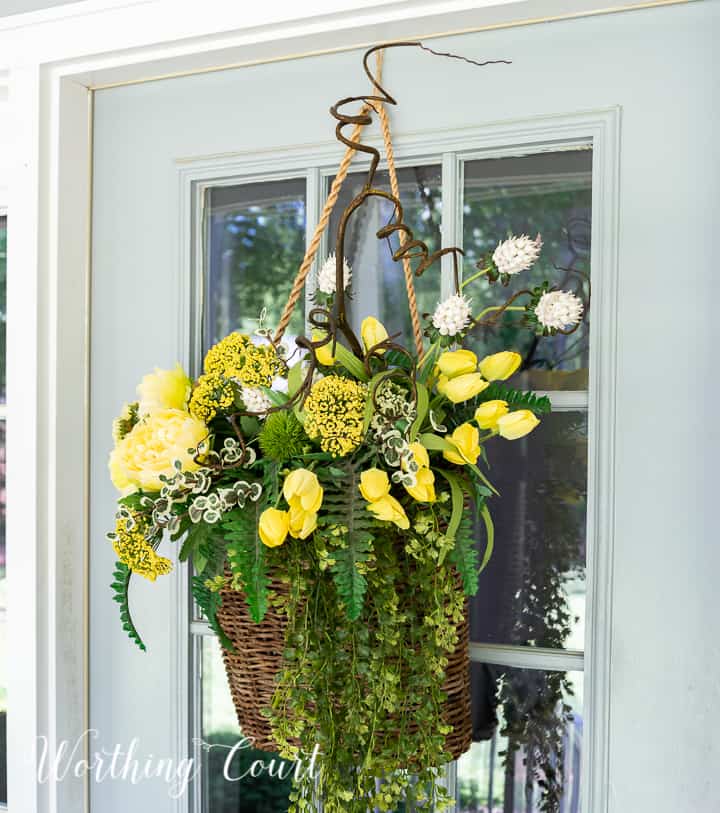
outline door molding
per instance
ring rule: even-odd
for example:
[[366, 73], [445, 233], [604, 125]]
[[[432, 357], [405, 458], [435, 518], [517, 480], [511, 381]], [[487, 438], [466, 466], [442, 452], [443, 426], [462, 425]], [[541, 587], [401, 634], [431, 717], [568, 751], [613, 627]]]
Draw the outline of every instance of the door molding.
[[[587, 605], [585, 655], [558, 655], [557, 665], [570, 668], [584, 662], [585, 678], [583, 765], [581, 787], [584, 810], [588, 813], [603, 813], [609, 806], [610, 693], [613, 590], [615, 415], [617, 363], [616, 314], [617, 310], [620, 141], [621, 108], [607, 108], [495, 122], [477, 127], [431, 130], [394, 136], [398, 167], [430, 160], [451, 168], [451, 183], [459, 183], [461, 161], [551, 151], [567, 146], [593, 144], [591, 265], [594, 290], [589, 314], [594, 333], [590, 345], [588, 500], [587, 537]], [[183, 293], [178, 323], [187, 326], [198, 316], [193, 306], [202, 290], [202, 242], [198, 231], [203, 193], [207, 186], [300, 177], [317, 184], [316, 176], [332, 173], [342, 157], [345, 147], [330, 141], [315, 144], [291, 145], [275, 150], [256, 149], [218, 155], [183, 156], [176, 158], [179, 278]], [[191, 691], [189, 671], [179, 662], [172, 675], [177, 682], [173, 689], [181, 708], [189, 708]], [[178, 653], [187, 652], [189, 621], [173, 612], [170, 620]], [[200, 351], [191, 345], [192, 330], [179, 337], [187, 364]], [[459, 239], [456, 218], [450, 218], [450, 229], [443, 219], [443, 241], [445, 245]], [[176, 743], [178, 759], [187, 756], [188, 733], [180, 727]], [[186, 575], [177, 568], [173, 576], [180, 591]], [[358, 156], [352, 170], [366, 168], [369, 163]], [[379, 137], [368, 135], [363, 141], [381, 145]], [[315, 224], [308, 222], [309, 235]]]

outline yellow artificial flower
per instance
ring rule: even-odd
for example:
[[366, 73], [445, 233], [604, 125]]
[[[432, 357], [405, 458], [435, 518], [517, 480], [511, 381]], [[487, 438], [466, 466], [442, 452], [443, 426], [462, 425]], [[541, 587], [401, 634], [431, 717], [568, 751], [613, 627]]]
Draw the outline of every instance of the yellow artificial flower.
[[391, 522], [401, 529], [408, 529], [410, 525], [409, 520], [401, 504], [391, 494], [387, 494], [377, 500], [368, 503], [367, 509], [379, 519], [383, 521]]
[[410, 496], [418, 502], [428, 503], [436, 501], [436, 495], [434, 486], [435, 480], [434, 472], [428, 467], [421, 467], [416, 474], [416, 486], [405, 486], [406, 490]]
[[303, 510], [300, 505], [291, 505], [289, 513], [289, 532], [294, 538], [305, 539], [314, 532], [317, 526], [317, 513]]
[[455, 450], [447, 450], [443, 451], [444, 458], [450, 462], [460, 465], [464, 465], [468, 463], [475, 464], [480, 454], [481, 450], [479, 443], [479, 430], [469, 423], [465, 423], [456, 428], [448, 440], [455, 446]]
[[200, 376], [195, 385], [189, 403], [189, 411], [192, 416], [208, 424], [219, 412], [226, 411], [233, 407], [235, 399], [235, 392], [232, 382], [222, 374], [216, 373], [209, 373]]
[[[335, 365], [335, 358], [332, 353], [332, 346], [333, 342], [332, 339], [327, 344], [315, 348], [315, 355], [318, 361], [321, 365], [329, 367]], [[324, 339], [327, 334], [320, 331], [312, 331], [312, 340], [315, 342]]]
[[135, 426], [116, 446], [110, 456], [109, 464], [112, 481], [122, 494], [126, 495], [140, 489], [147, 491], [160, 491], [163, 484], [159, 476], [172, 477], [175, 473], [174, 461], [179, 461], [184, 472], [197, 470], [200, 466], [194, 459], [194, 453], [187, 450], [196, 449], [209, 433], [205, 424], [179, 409], [155, 410]]
[[[361, 336], [366, 349], [369, 350], [376, 345], [382, 342], [388, 338], [388, 334], [383, 324], [371, 316], [365, 318], [361, 325]], [[384, 353], [384, 350], [380, 350], [379, 353]]]
[[142, 576], [154, 582], [159, 575], [166, 575], [172, 570], [172, 564], [170, 560], [157, 554], [152, 546], [145, 537], [146, 528], [136, 522], [132, 528], [128, 530], [128, 521], [120, 517], [116, 522], [115, 532], [110, 535], [115, 553], [119, 561], [126, 565], [134, 573]]
[[478, 363], [476, 354], [471, 351], [466, 349], [461, 349], [454, 351], [445, 351], [438, 357], [437, 366], [441, 374], [451, 378], [468, 373], [476, 372]]
[[390, 490], [390, 484], [388, 476], [386, 472], [377, 468], [371, 468], [361, 473], [361, 479], [359, 489], [364, 499], [369, 502], [373, 502], [378, 500], [389, 494]]
[[480, 429], [496, 429], [499, 418], [508, 413], [508, 405], [506, 401], [502, 400], [490, 400], [480, 405], [475, 412], [474, 418]]
[[304, 405], [305, 420], [304, 427], [307, 434], [311, 439], [319, 438], [321, 449], [336, 457], [344, 456], [354, 451], [362, 442], [365, 405], [367, 396], [367, 389], [365, 385], [336, 375], [329, 375], [314, 383]]
[[530, 433], [540, 422], [538, 418], [529, 410], [517, 410], [499, 418], [497, 425], [499, 434], [504, 438], [510, 440], [518, 439]]
[[155, 369], [154, 373], [145, 375], [137, 388], [137, 392], [139, 399], [139, 415], [144, 416], [156, 409], [169, 409], [186, 410], [191, 388], [191, 381], [178, 362], [173, 370], [167, 370]]
[[283, 495], [291, 508], [297, 508], [308, 513], [316, 513], [321, 506], [324, 492], [315, 473], [303, 468], [299, 468], [290, 472], [285, 479], [283, 486]]
[[410, 444], [409, 448], [412, 452], [415, 463], [420, 467], [429, 467], [430, 463], [429, 456], [426, 448], [420, 443], [416, 441]]
[[288, 512], [273, 508], [267, 508], [261, 515], [259, 521], [259, 534], [262, 542], [269, 547], [277, 547], [283, 544], [288, 534], [290, 518]]
[[489, 386], [489, 382], [484, 379], [479, 372], [463, 374], [447, 380], [442, 380], [438, 382], [438, 390], [453, 403], [457, 404], [473, 398]]
[[223, 378], [237, 380], [242, 386], [254, 388], [263, 386], [270, 387], [274, 378], [285, 370], [284, 362], [280, 359], [274, 346], [270, 344], [257, 345], [252, 343], [247, 335], [233, 332], [212, 347], [205, 357], [204, 368], [206, 375], [225, 376]]
[[503, 351], [485, 357], [480, 363], [479, 368], [482, 375], [489, 381], [504, 380], [508, 378], [516, 372], [522, 361], [522, 357], [518, 353], [511, 351]]

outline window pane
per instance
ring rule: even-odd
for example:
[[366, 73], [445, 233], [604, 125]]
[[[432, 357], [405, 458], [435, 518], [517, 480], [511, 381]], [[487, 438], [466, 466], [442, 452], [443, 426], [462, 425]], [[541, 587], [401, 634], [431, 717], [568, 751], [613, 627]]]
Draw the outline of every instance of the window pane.
[[[201, 645], [203, 669], [202, 690], [202, 741], [213, 746], [209, 750], [203, 749], [203, 770], [202, 781], [204, 813], [282, 813], [287, 810], [290, 781], [264, 775], [255, 778], [248, 776], [239, 781], [226, 781], [224, 774], [224, 767], [230, 751], [242, 738], [228, 687], [219, 644], [214, 636], [203, 636]], [[262, 760], [267, 766], [274, 755], [248, 748], [236, 751], [228, 767], [228, 774], [232, 777], [238, 777], [248, 771], [254, 760]]]
[[580, 809], [580, 778], [583, 731], [583, 672], [555, 672], [473, 664], [474, 740], [470, 750], [458, 761], [458, 813], [540, 813], [546, 811], [577, 813]]
[[[581, 287], [584, 303], [588, 302], [590, 269], [591, 195], [592, 150], [583, 149], [561, 152], [487, 160], [468, 161], [464, 165], [463, 229], [464, 271], [466, 278], [475, 272], [475, 263], [492, 253], [498, 241], [512, 234], [542, 235], [543, 247], [540, 258], [530, 271], [517, 274], [506, 288], [477, 281], [466, 290], [472, 297], [475, 314], [489, 305], [501, 304], [507, 295], [518, 290], [535, 287], [547, 280], [554, 287], [576, 291]], [[486, 353], [513, 348], [523, 354], [526, 372], [522, 386], [540, 390], [581, 390], [587, 388], [589, 327], [587, 320], [572, 335], [538, 338], [530, 331], [518, 326], [518, 314], [506, 313], [495, 328], [482, 328], [476, 333], [479, 352]]]
[[0, 404], [6, 403], [6, 321], [7, 317], [6, 302], [6, 268], [7, 246], [7, 220], [6, 216], [0, 216]]
[[[401, 342], [412, 347], [412, 333], [402, 263], [393, 261], [387, 241], [377, 240], [376, 231], [391, 222], [394, 207], [388, 200], [372, 199], [350, 218], [345, 239], [345, 254], [353, 270], [352, 300], [349, 307], [353, 328], [359, 335], [359, 324], [365, 316], [374, 315], [385, 325], [390, 335], [401, 333]], [[397, 174], [405, 221], [413, 231], [415, 238], [425, 241], [432, 252], [441, 246], [441, 165], [431, 165], [399, 169]], [[328, 251], [333, 253], [340, 217], [350, 201], [361, 192], [366, 179], [366, 173], [354, 173], [347, 176], [329, 224]], [[433, 311], [440, 297], [440, 265], [439, 261], [414, 281], [420, 314]], [[391, 190], [387, 170], [376, 174], [375, 188], [386, 191]], [[391, 243], [393, 251], [399, 246], [397, 235], [393, 235]]]
[[[7, 804], [7, 743], [6, 726], [7, 704], [7, 634], [6, 619], [7, 607], [6, 598], [7, 592], [6, 569], [6, 455], [6, 426], [4, 416], [0, 416], [0, 804]], [[6, 254], [7, 218], [0, 215], [0, 403], [4, 406], [6, 399]]]
[[[488, 444], [491, 479], [502, 496], [490, 501], [495, 527], [496, 545], [488, 567], [481, 575], [479, 592], [471, 601], [471, 637], [476, 642], [583, 649], [585, 605], [587, 454], [587, 417], [585, 413], [569, 411], [546, 415], [534, 432], [522, 439], [511, 442], [495, 439]], [[478, 538], [484, 542], [484, 531], [478, 527]]]
[[[234, 330], [250, 333], [258, 327], [258, 317], [264, 308], [267, 313], [266, 324], [273, 329], [277, 326], [295, 276], [304, 256], [306, 204], [304, 178], [279, 181], [215, 187], [207, 191], [206, 258], [206, 272], [204, 298], [204, 350]], [[290, 338], [303, 331], [304, 311], [302, 300], [298, 305], [286, 335]]]

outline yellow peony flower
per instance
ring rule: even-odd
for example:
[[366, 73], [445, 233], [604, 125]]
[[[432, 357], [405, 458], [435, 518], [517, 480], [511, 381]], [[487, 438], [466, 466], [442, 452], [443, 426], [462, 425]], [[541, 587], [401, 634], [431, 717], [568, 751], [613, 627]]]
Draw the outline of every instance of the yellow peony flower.
[[482, 375], [477, 372], [472, 373], [467, 373], [444, 381], [441, 379], [438, 383], [438, 390], [453, 403], [457, 404], [473, 398], [489, 386], [489, 382], [483, 379]]
[[390, 490], [390, 483], [387, 473], [381, 469], [371, 468], [361, 473], [361, 480], [359, 489], [364, 499], [371, 503], [389, 494]]
[[515, 373], [519, 367], [522, 361], [522, 357], [518, 353], [511, 351], [504, 351], [492, 355], [486, 356], [480, 363], [479, 369], [481, 373], [487, 381], [505, 380]]
[[145, 375], [137, 388], [137, 392], [139, 399], [139, 415], [144, 416], [157, 409], [167, 409], [186, 410], [191, 388], [191, 381], [178, 362], [173, 370], [163, 370], [156, 368], [154, 373]]
[[289, 532], [294, 538], [305, 539], [314, 532], [317, 526], [317, 513], [305, 511], [298, 505], [290, 506], [289, 517]]
[[290, 472], [285, 479], [283, 487], [283, 495], [291, 508], [297, 508], [308, 513], [316, 513], [321, 506], [324, 492], [315, 473], [301, 467]]
[[287, 536], [289, 529], [289, 516], [288, 512], [273, 508], [267, 508], [260, 516], [258, 529], [261, 540], [267, 547], [277, 547], [283, 544]]
[[379, 519], [383, 521], [391, 522], [401, 529], [408, 529], [410, 525], [409, 520], [401, 504], [391, 494], [387, 494], [377, 500], [368, 503], [367, 509]]
[[460, 349], [455, 351], [445, 351], [438, 357], [437, 366], [441, 374], [451, 378], [468, 373], [472, 373], [477, 371], [477, 356], [472, 351], [464, 349]]
[[436, 495], [434, 486], [435, 480], [434, 472], [428, 467], [421, 467], [416, 474], [416, 486], [405, 486], [406, 490], [411, 497], [419, 502], [429, 503], [436, 501]]
[[480, 429], [496, 429], [499, 418], [508, 413], [508, 405], [506, 401], [502, 400], [491, 400], [480, 405], [475, 412], [474, 418]]
[[477, 428], [468, 423], [464, 423], [455, 429], [451, 436], [447, 439], [455, 445], [456, 451], [445, 450], [443, 453], [444, 458], [450, 462], [460, 465], [465, 465], [466, 463], [475, 464], [480, 454], [481, 450], [479, 443], [479, 432]]
[[200, 468], [189, 449], [195, 449], [209, 435], [206, 425], [185, 412], [175, 409], [155, 410], [131, 430], [116, 446], [110, 456], [109, 465], [112, 481], [122, 494], [126, 495], [140, 489], [147, 491], [159, 491], [163, 485], [159, 475], [170, 477], [175, 473], [174, 462], [179, 460], [183, 471], [193, 471]]
[[[384, 326], [375, 318], [370, 316], [365, 318], [361, 325], [361, 336], [366, 349], [369, 350], [376, 345], [388, 338], [388, 333]], [[380, 350], [379, 353], [384, 353], [384, 350]]]
[[[321, 365], [329, 367], [335, 365], [335, 358], [332, 353], [332, 340], [320, 347], [315, 347], [315, 355], [318, 361]], [[325, 338], [327, 334], [320, 331], [312, 331], [312, 339], [314, 342]]]
[[510, 440], [518, 439], [530, 433], [540, 422], [538, 418], [529, 410], [517, 410], [499, 418], [497, 425], [499, 434], [504, 438]]

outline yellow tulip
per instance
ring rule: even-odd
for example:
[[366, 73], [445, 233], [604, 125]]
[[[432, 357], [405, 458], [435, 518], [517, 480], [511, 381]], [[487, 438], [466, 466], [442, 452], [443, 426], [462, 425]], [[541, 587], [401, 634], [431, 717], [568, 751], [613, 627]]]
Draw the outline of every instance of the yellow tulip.
[[286, 538], [289, 530], [289, 516], [288, 512], [273, 508], [268, 508], [261, 514], [259, 522], [259, 534], [262, 541], [267, 547], [276, 547], [282, 545]]
[[[315, 355], [319, 363], [324, 366], [333, 366], [335, 362], [335, 358], [333, 355], [331, 350], [333, 343], [332, 338], [328, 343], [320, 347], [315, 347]], [[318, 341], [325, 338], [327, 334], [319, 331], [312, 331], [312, 341]]]
[[439, 357], [436, 365], [441, 374], [451, 378], [468, 373], [476, 372], [478, 363], [476, 355], [472, 351], [464, 349], [460, 349], [455, 351], [447, 351], [442, 353]]
[[468, 423], [465, 423], [456, 428], [448, 440], [455, 446], [455, 450], [447, 450], [443, 452], [444, 458], [450, 462], [460, 465], [465, 465], [466, 463], [475, 464], [480, 454], [481, 450], [479, 443], [479, 432], [477, 428]]
[[475, 412], [474, 418], [480, 429], [495, 429], [500, 418], [508, 413], [508, 406], [506, 401], [502, 400], [491, 400], [480, 405]]
[[289, 513], [289, 531], [292, 537], [304, 540], [317, 528], [317, 513], [304, 511], [300, 506], [291, 506]]
[[377, 500], [368, 503], [367, 509], [379, 519], [385, 521], [391, 522], [401, 529], [408, 529], [410, 524], [407, 516], [401, 504], [391, 494], [387, 494]]
[[475, 372], [461, 375], [443, 382], [442, 389], [438, 383], [438, 388], [442, 394], [452, 402], [457, 404], [463, 402], [472, 398], [481, 392], [489, 386], [489, 382], [483, 379], [480, 373]]
[[187, 405], [191, 390], [191, 381], [178, 362], [173, 370], [163, 370], [156, 368], [154, 373], [145, 375], [137, 388], [139, 400], [139, 415], [146, 415], [155, 410], [161, 409], [174, 409], [187, 411]]
[[[366, 317], [361, 324], [361, 335], [366, 351], [388, 338], [388, 334], [383, 324], [373, 317]], [[384, 353], [384, 349], [378, 352]]]
[[321, 506], [324, 490], [320, 485], [317, 476], [312, 472], [301, 467], [290, 472], [285, 479], [283, 487], [283, 495], [291, 507], [298, 507], [309, 513], [317, 512]]
[[540, 422], [538, 418], [529, 410], [518, 410], [503, 416], [498, 420], [498, 430], [500, 435], [506, 439], [511, 440], [518, 439], [530, 433]]
[[362, 472], [359, 489], [364, 499], [371, 503], [384, 497], [389, 494], [390, 488], [390, 483], [386, 472], [377, 468], [373, 468]]
[[429, 467], [430, 463], [428, 453], [425, 447], [419, 442], [412, 442], [409, 446], [414, 458], [415, 463], [420, 467]]
[[431, 469], [427, 467], [421, 467], [416, 474], [416, 486], [405, 486], [406, 490], [411, 497], [419, 502], [429, 503], [436, 501], [436, 495], [434, 487], [435, 477]]
[[505, 351], [487, 356], [480, 362], [479, 370], [488, 381], [505, 380], [515, 373], [521, 364], [522, 358], [518, 353], [511, 351]]

